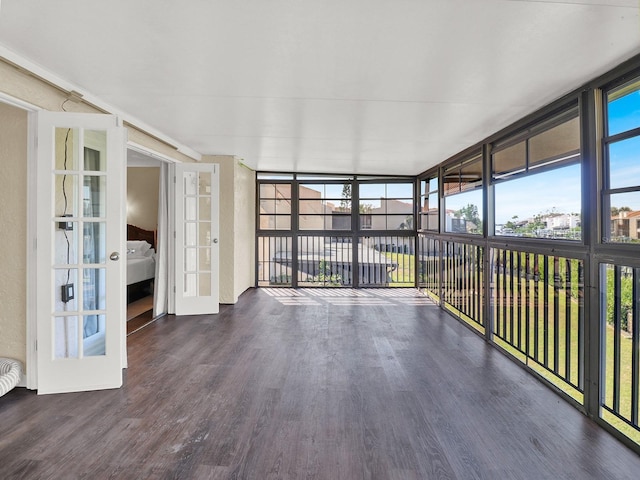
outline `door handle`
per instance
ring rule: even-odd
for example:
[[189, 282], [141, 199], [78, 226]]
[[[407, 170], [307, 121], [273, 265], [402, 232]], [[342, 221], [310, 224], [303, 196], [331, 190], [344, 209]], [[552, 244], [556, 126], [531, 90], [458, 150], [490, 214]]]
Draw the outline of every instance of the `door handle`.
[[218, 238], [214, 238], [213, 241], [214, 244], [217, 244], [218, 242]]
[[120, 256], [119, 252], [112, 252], [110, 256], [110, 260], [115, 261], [119, 260]]

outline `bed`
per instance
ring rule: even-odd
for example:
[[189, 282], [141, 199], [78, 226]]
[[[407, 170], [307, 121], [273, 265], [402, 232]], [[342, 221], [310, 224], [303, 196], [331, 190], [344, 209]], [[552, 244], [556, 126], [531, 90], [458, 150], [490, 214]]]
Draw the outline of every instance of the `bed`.
[[153, 291], [153, 281], [155, 277], [156, 262], [155, 260], [156, 232], [140, 228], [133, 225], [127, 225], [127, 299], [129, 303], [145, 296], [150, 295]]

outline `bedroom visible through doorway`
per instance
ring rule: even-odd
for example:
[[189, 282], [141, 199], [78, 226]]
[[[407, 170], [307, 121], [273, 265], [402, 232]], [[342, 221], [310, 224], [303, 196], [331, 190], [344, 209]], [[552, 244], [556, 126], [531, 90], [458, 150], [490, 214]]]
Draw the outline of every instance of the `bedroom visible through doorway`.
[[162, 238], [162, 223], [166, 221], [166, 175], [161, 171], [167, 167], [163, 162], [129, 148], [127, 159], [127, 335], [135, 332], [166, 312], [166, 293], [161, 292], [167, 286], [166, 268], [159, 268], [167, 263], [163, 255], [167, 248], [161, 244], [167, 240]]

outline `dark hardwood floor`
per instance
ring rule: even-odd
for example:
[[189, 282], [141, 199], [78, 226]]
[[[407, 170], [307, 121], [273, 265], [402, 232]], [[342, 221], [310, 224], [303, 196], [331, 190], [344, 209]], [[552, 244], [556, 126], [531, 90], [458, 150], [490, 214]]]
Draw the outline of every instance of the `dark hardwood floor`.
[[17, 388], [0, 398], [0, 478], [5, 479], [370, 479], [640, 479], [640, 458], [470, 331], [410, 290], [399, 290], [392, 296], [384, 292], [305, 292], [249, 290], [235, 306], [222, 306], [219, 316], [163, 317], [129, 337], [129, 364], [123, 389], [47, 396]]

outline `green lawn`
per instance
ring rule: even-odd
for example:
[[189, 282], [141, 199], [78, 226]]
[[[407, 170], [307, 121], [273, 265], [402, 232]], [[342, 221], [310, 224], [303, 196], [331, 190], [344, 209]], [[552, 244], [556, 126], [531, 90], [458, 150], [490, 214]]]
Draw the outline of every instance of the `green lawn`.
[[409, 254], [395, 253], [385, 252], [384, 255], [392, 262], [398, 265], [397, 269], [393, 272], [391, 272], [391, 282], [387, 285], [390, 287], [415, 287], [415, 255]]

